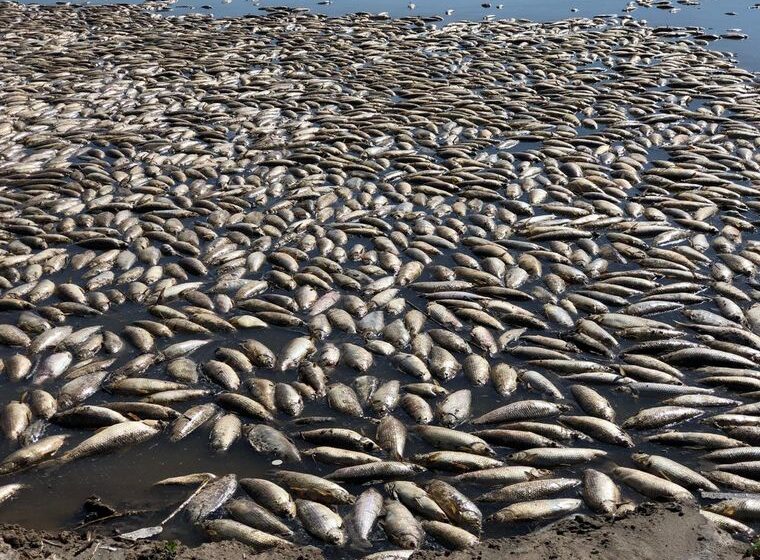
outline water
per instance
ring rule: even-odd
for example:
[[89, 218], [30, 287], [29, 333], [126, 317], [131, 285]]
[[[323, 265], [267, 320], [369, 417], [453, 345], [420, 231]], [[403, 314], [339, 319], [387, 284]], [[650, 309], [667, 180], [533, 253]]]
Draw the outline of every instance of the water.
[[[119, 511], [136, 513], [94, 526], [106, 530], [125, 532], [157, 524], [191, 493], [193, 488], [152, 486], [161, 479], [199, 472], [234, 473], [240, 478], [270, 478], [278, 467], [324, 476], [338, 467], [304, 458], [302, 463], [274, 466], [268, 458], [253, 451], [243, 437], [228, 452], [214, 455], [208, 444], [210, 426], [206, 424], [178, 443], [170, 443], [166, 434], [120, 452], [87, 458], [59, 467], [34, 469], [6, 478], [31, 486], [18, 498], [0, 507], [0, 521], [39, 529], [76, 528], [86, 521], [83, 503], [94, 494]], [[348, 427], [374, 439], [377, 420], [349, 418], [334, 411], [324, 401], [308, 402], [303, 417], [333, 417], [333, 422], [301, 425], [280, 413], [274, 426], [291, 436], [302, 451], [315, 446], [298, 438], [297, 431], [330, 426]], [[308, 334], [305, 328], [272, 327], [214, 336], [211, 343], [191, 355], [198, 364], [214, 358], [214, 350], [220, 346], [234, 348], [249, 337], [263, 342], [278, 355], [291, 339]], [[567, 444], [606, 450], [606, 456], [579, 466], [552, 468], [552, 477], [578, 478], [584, 468], [608, 469], [614, 464], [630, 466], [630, 449], [596, 441]], [[619, 422], [642, 409], [660, 404], [662, 398], [655, 395], [634, 395], [618, 386], [590, 385], [613, 404]], [[462, 389], [472, 390], [472, 417], [479, 416], [506, 403], [489, 384], [476, 388], [461, 374], [444, 385], [451, 392]], [[635, 452], [665, 455], [696, 470], [713, 468], [711, 464], [700, 460], [694, 450], [643, 443], [642, 436], [661, 431], [643, 432], [632, 430], [636, 443]], [[205, 541], [202, 534], [181, 515], [166, 525], [161, 537], [195, 546]], [[118, 332], [134, 321], [146, 318], [140, 306], [128, 303], [119, 307], [119, 314], [110, 314], [106, 328]], [[481, 538], [497, 538], [528, 533], [537, 526], [529, 523], [503, 524], [485, 524]], [[370, 372], [383, 382], [400, 378], [403, 384], [416, 381], [394, 369], [387, 358], [377, 356]], [[398, 409], [394, 414], [410, 426], [405, 457], [434, 450], [415, 433], [407, 416]], [[44, 435], [70, 434], [64, 449], [69, 449], [91, 435], [93, 431], [64, 428], [51, 424]], [[31, 387], [28, 380], [17, 384], [0, 383], [0, 403], [19, 398]], [[330, 372], [330, 381], [351, 385], [358, 373], [341, 364]], [[134, 401], [140, 398], [110, 395], [100, 391], [83, 404], [97, 405], [117, 401]], [[354, 549], [327, 546], [324, 550], [326, 558], [347, 559], [358, 557]], [[457, 483], [456, 487], [471, 497], [493, 490], [494, 486]], [[696, 419], [678, 424], [677, 430], [720, 432]], [[307, 545], [319, 544], [296, 523], [289, 524], [297, 533], [292, 541]], [[508, 401], [543, 398], [540, 394], [521, 385]], [[54, 281], [80, 283], [81, 273], [64, 270], [50, 277]], [[75, 329], [104, 323], [100, 317], [69, 319]], [[414, 477], [414, 481], [420, 483], [454, 473], [432, 470]], [[569, 383], [556, 374], [541, 369], [542, 373], [566, 393]], [[381, 530], [376, 526], [373, 552], [389, 548]], [[357, 336], [335, 332], [329, 338], [330, 343], [357, 342]], [[530, 367], [521, 360], [504, 354], [490, 362], [506, 362], [516, 367]], [[485, 517], [504, 507], [505, 503], [478, 503]], [[657, 315], [655, 319], [672, 324], [684, 318], [675, 312]], [[409, 289], [405, 294], [411, 304], [424, 309], [425, 300]], [[143, 376], [166, 379], [163, 364], [151, 368]], [[622, 484], [623, 497], [637, 504], [643, 497]], [[368, 487], [362, 484], [347, 483], [342, 485], [356, 496]], [[0, 312], [0, 323], [15, 323], [16, 312]], [[257, 376], [277, 381], [282, 374], [258, 369]], [[526, 309], [540, 316], [541, 303], [519, 302]], [[0, 458], [16, 449], [4, 439], [0, 441]], [[181, 411], [209, 400], [198, 399], [173, 406]], [[437, 265], [456, 266], [449, 254], [435, 259]], [[133, 349], [119, 355], [117, 366], [135, 355]], [[553, 497], [577, 497], [578, 489], [572, 488]], [[179, 334], [170, 339], [172, 343], [199, 337]], [[500, 458], [516, 449], [494, 446]], [[686, 372], [685, 384], [696, 385], [697, 376]], [[586, 353], [577, 355], [577, 359], [599, 360], [598, 356]], [[715, 394], [734, 398], [737, 394], [718, 388]], [[13, 353], [0, 346], [0, 359]], [[464, 425], [465, 430], [497, 427]], [[553, 335], [552, 331], [528, 331], [534, 334]], [[621, 352], [634, 343], [622, 340]], [[342, 505], [340, 512], [346, 516], [351, 507]], [[41, 387], [51, 391], [61, 381]], [[432, 280], [429, 270], [419, 280]], [[219, 387], [207, 382], [204, 386], [218, 391]], [[271, 268], [267, 265], [260, 271], [263, 277]], [[760, 219], [753, 211], [747, 219]], [[610, 271], [626, 268], [613, 264]], [[718, 259], [712, 249], [706, 255]], [[429, 540], [426, 546], [437, 546]]]
[[[59, 468], [36, 469], [8, 478], [31, 485], [20, 497], [4, 505], [0, 512], [0, 521], [41, 529], [74, 528], [84, 521], [83, 503], [94, 494], [120, 511], [137, 510], [139, 514], [96, 525], [105, 529], [128, 531], [158, 523], [191, 493], [192, 488], [152, 486], [158, 480], [195, 472], [234, 473], [240, 478], [257, 477], [270, 478], [276, 467], [325, 476], [337, 467], [303, 458], [303, 463], [274, 467], [267, 458], [254, 452], [243, 437], [227, 453], [219, 455], [211, 452], [208, 445], [209, 428], [207, 424], [177, 443], [169, 443], [166, 434], [118, 453], [87, 458]], [[294, 436], [298, 431], [325, 426], [349, 427], [374, 439], [376, 427], [375, 420], [349, 418], [333, 411], [322, 402], [310, 402], [303, 416], [332, 416], [335, 422], [298, 426], [278, 413], [278, 428], [292, 435], [300, 450], [315, 446]], [[606, 450], [608, 456], [579, 466], [552, 469], [552, 477], [578, 477], [584, 468], [606, 469], [613, 463], [629, 465], [631, 449], [596, 442], [574, 444]], [[656, 406], [661, 399], [648, 395], [634, 397], [613, 386], [593, 385], [595, 389], [613, 403], [619, 419], [624, 419], [649, 406]], [[295, 336], [302, 336], [305, 331], [275, 328], [238, 333], [210, 345], [236, 347], [237, 343], [252, 336], [268, 345], [276, 353]], [[462, 376], [444, 384], [449, 391], [471, 388], [473, 397], [473, 418], [506, 403], [490, 386], [474, 387]], [[203, 535], [180, 515], [166, 526], [160, 538], [180, 540], [190, 546], [203, 542]], [[534, 529], [533, 523], [485, 524], [481, 538], [494, 538], [523, 534]], [[91, 435], [90, 431], [60, 428], [52, 424], [45, 435], [71, 434], [66, 450]], [[384, 381], [400, 378], [387, 360], [376, 356], [372, 374]], [[434, 450], [410, 429], [405, 457]], [[695, 468], [695, 451], [669, 447], [666, 456]], [[330, 381], [351, 384], [357, 372], [344, 366], [340, 366], [330, 374]], [[457, 483], [456, 487], [472, 498], [497, 487]], [[637, 435], [635, 452], [664, 454], [665, 448], [641, 442], [640, 432], [631, 431]], [[357, 553], [349, 548], [328, 547], [325, 552], [327, 558], [355, 558]], [[3, 384], [0, 388], [0, 399], [5, 402], [18, 395], [19, 385]], [[521, 386], [508, 401], [541, 398], [540, 394]], [[290, 525], [297, 532], [294, 541], [304, 544], [319, 544], [296, 523]], [[109, 397], [100, 392], [85, 403], [94, 405], [135, 398]], [[454, 473], [435, 470], [415, 476], [414, 481], [420, 483]], [[713, 431], [696, 420], [680, 424], [677, 429], [687, 431]], [[375, 527], [375, 551], [387, 549], [388, 543], [380, 529]], [[504, 507], [505, 503], [480, 503], [484, 517]], [[207, 348], [192, 355], [199, 362], [213, 358], [213, 349]], [[641, 496], [621, 484], [624, 496], [634, 502], [643, 501]], [[342, 484], [356, 496], [368, 487], [361, 484]], [[561, 388], [568, 383], [556, 375], [541, 371]], [[15, 448], [5, 441], [0, 444], [0, 457], [10, 453]], [[356, 341], [355, 336], [331, 337], [331, 342]], [[555, 497], [577, 497], [577, 488], [563, 492]], [[175, 408], [181, 411], [205, 400], [182, 403]], [[150, 377], [164, 378], [159, 367], [151, 369]], [[495, 446], [500, 457], [516, 450]], [[676, 314], [657, 316], [658, 320], [668, 321], [677, 319]], [[120, 319], [127, 323], [135, 317], [126, 310]], [[507, 357], [503, 360], [520, 368], [521, 361]], [[398, 410], [394, 415], [408, 424], [406, 415]], [[259, 376], [273, 379], [271, 372], [259, 371]], [[351, 508], [343, 505], [339, 511], [345, 515]], [[539, 304], [525, 307], [539, 312]], [[592, 355], [579, 355], [579, 359], [594, 359]], [[174, 337], [173, 342], [191, 337]], [[403, 382], [413, 382], [413, 378], [405, 377]], [[723, 396], [731, 393], [718, 391]]]
[[[504, 0], [493, 2], [482, 2], [475, 0], [422, 0], [411, 2], [404, 0], [332, 0], [327, 4], [311, 0], [177, 0], [168, 4], [165, 13], [173, 15], [201, 13], [223, 18], [241, 16], [259, 13], [259, 7], [278, 6], [300, 7], [329, 16], [338, 16], [361, 11], [372, 13], [386, 13], [393, 17], [418, 16], [434, 16], [442, 18], [438, 25], [461, 20], [479, 21], [486, 17], [526, 19], [536, 21], [552, 21], [574, 17], [589, 17], [601, 14], [627, 14], [647, 21], [653, 26], [701, 26], [709, 34], [720, 35], [731, 29], [742, 29], [750, 38], [741, 41], [721, 39], [710, 43], [710, 49], [734, 53], [741, 66], [752, 71], [760, 71], [760, 10], [755, 0], [702, 0], [699, 5], [683, 5], [673, 1], [671, 10], [648, 7], [637, 7], [631, 11], [625, 11], [627, 3], [620, 0]], [[140, 0], [92, 0], [84, 4], [140, 3]], [[60, 4], [60, 0], [43, 0], [23, 3]], [[483, 7], [483, 3], [489, 3], [491, 7]], [[447, 16], [449, 10], [454, 12]]]

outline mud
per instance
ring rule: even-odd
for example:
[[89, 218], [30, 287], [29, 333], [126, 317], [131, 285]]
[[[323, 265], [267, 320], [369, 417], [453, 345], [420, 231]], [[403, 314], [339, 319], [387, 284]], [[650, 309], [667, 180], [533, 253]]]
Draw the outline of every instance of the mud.
[[[618, 519], [591, 518], [586, 516], [569, 517], [534, 533], [502, 539], [485, 540], [477, 547], [462, 552], [420, 551], [411, 556], [411, 560], [551, 560], [650, 560], [666, 558], [670, 560], [732, 560], [751, 557], [748, 544], [736, 540], [704, 519], [695, 508], [676, 504], [660, 504], [644, 503], [628, 516]], [[22, 528], [14, 525], [2, 525], [0, 529], [0, 557], [4, 560], [290, 560], [322, 560], [323, 556], [318, 549], [311, 547], [290, 547], [258, 552], [238, 542], [224, 541], [189, 548], [174, 541], [156, 541], [148, 543], [126, 543], [116, 538], [91, 532], [82, 534], [71, 532], [52, 533]]]
[[184, 560], [281, 560], [324, 560], [318, 549], [311, 547], [283, 547], [259, 553], [241, 542], [229, 541], [206, 543], [192, 549], [174, 541], [155, 541], [140, 543], [126, 542], [117, 538], [92, 532], [80, 533], [69, 531], [54, 533], [29, 529], [14, 525], [1, 525], [0, 530], [0, 557], [4, 560]]
[[702, 517], [696, 509], [674, 504], [657, 504], [645, 503], [627, 517], [615, 520], [578, 516], [566, 519], [535, 533], [523, 536], [486, 541], [473, 550], [449, 554], [430, 551], [420, 552], [414, 556], [414, 560], [432, 560], [446, 557], [450, 560], [499, 560], [503, 559], [538, 560], [585, 560], [589, 559], [610, 560], [651, 560], [658, 559], [681, 560], [731, 560], [744, 557], [750, 546], [737, 541]]

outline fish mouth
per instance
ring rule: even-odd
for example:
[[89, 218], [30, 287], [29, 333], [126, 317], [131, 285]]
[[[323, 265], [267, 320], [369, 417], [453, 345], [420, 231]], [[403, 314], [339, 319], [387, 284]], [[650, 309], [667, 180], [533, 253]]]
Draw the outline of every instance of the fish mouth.
[[418, 545], [417, 539], [412, 536], [405, 536], [399, 539], [399, 544], [402, 548], [407, 549], [417, 549]]
[[332, 530], [328, 535], [328, 539], [327, 539], [329, 543], [338, 546], [342, 546], [346, 541], [346, 536], [341, 532], [337, 530]]

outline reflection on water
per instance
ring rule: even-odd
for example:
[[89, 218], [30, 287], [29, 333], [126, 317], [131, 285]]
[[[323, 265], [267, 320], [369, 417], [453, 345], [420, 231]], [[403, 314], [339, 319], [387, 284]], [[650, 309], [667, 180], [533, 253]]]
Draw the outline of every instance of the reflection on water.
[[[703, 0], [699, 2], [657, 2], [658, 7], [617, 0], [512, 0], [503, 3], [472, 0], [240, 0], [173, 0], [163, 12], [175, 15], [194, 13], [211, 14], [216, 17], [233, 17], [258, 13], [260, 7], [275, 6], [299, 7], [330, 16], [338, 16], [354, 12], [385, 13], [393, 17], [418, 16], [438, 16], [441, 20], [437, 25], [460, 20], [481, 20], [485, 18], [513, 18], [537, 21], [553, 21], [570, 17], [589, 17], [602, 14], [627, 14], [638, 19], [644, 19], [654, 26], [696, 26], [704, 28], [708, 34], [719, 36], [733, 30], [739, 30], [750, 36], [745, 40], [720, 39], [710, 43], [710, 49], [734, 53], [743, 67], [760, 72], [760, 31], [760, 10], [754, 0]], [[74, 4], [95, 4], [140, 3], [140, 0], [93, 0], [86, 2], [70, 2]], [[61, 0], [36, 0], [22, 3], [61, 4]]]

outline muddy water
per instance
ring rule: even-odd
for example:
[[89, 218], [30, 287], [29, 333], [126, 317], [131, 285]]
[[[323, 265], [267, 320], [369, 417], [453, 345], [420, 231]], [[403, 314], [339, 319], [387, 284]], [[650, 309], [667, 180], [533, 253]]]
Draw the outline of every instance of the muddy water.
[[[209, 424], [177, 443], [169, 442], [168, 433], [119, 453], [87, 458], [59, 467], [36, 469], [4, 479], [29, 485], [22, 496], [0, 507], [0, 521], [40, 529], [76, 528], [86, 521], [83, 503], [94, 494], [120, 511], [135, 510], [135, 514], [94, 525], [103, 529], [124, 532], [157, 524], [192, 492], [192, 488], [153, 486], [156, 481], [195, 472], [234, 473], [239, 477], [269, 477], [279, 467], [326, 476], [336, 467], [304, 458], [302, 463], [275, 466], [268, 457], [254, 452], [244, 438], [239, 439], [226, 454], [215, 454], [208, 448]], [[298, 431], [318, 427], [348, 427], [374, 439], [377, 419], [354, 419], [332, 411], [324, 400], [308, 402], [301, 418], [290, 419], [279, 413], [275, 426], [291, 436], [300, 450], [314, 446], [297, 438]], [[305, 328], [268, 327], [214, 336], [211, 343], [191, 355], [198, 364], [212, 358], [218, 346], [233, 347], [251, 337], [263, 342], [277, 354], [293, 338], [309, 334]], [[606, 450], [608, 456], [578, 466], [554, 469], [552, 477], [580, 477], [584, 468], [596, 468], [606, 472], [615, 464], [637, 468], [630, 458], [632, 450], [596, 441], [571, 444]], [[643, 408], [659, 404], [663, 397], [655, 395], [635, 395], [620, 385], [591, 385], [614, 405], [619, 423]], [[145, 318], [142, 306], [127, 302], [103, 317], [68, 318], [75, 329], [97, 324], [117, 333], [134, 321]], [[631, 431], [638, 452], [664, 455], [698, 471], [713, 466], [699, 460], [699, 451], [647, 444], [641, 438], [654, 432]], [[471, 389], [473, 418], [506, 403], [490, 386], [475, 387], [461, 374], [444, 385], [451, 392], [462, 389]], [[204, 542], [204, 535], [180, 514], [167, 524], [160, 538], [180, 540], [190, 546]], [[325, 546], [326, 558], [354, 558], [364, 553], [388, 549], [389, 544], [379, 527], [375, 527], [374, 549], [362, 550]], [[483, 539], [524, 534], [542, 525], [529, 523], [507, 524], [484, 523]], [[376, 355], [374, 365], [367, 373], [385, 381], [399, 378], [404, 383], [416, 381], [392, 368], [387, 358]], [[434, 450], [412, 432], [413, 422], [399, 409], [395, 414], [410, 427], [405, 457]], [[20, 398], [24, 390], [33, 388], [28, 380], [15, 385], [0, 377], [0, 403]], [[45, 435], [70, 434], [67, 450], [93, 434], [89, 431], [62, 428], [50, 423]], [[330, 381], [350, 384], [357, 376], [356, 370], [340, 365], [330, 372]], [[122, 400], [136, 400], [140, 397], [121, 397], [100, 391], [83, 404], [98, 404]], [[697, 419], [677, 425], [677, 430], [722, 433]], [[472, 499], [493, 488], [488, 486], [457, 483], [457, 487]], [[54, 281], [80, 283], [82, 272], [65, 270], [49, 277]], [[328, 340], [335, 345], [347, 342], [360, 343], [360, 337], [335, 330]], [[314, 545], [314, 541], [299, 524], [290, 522], [290, 527], [296, 531], [295, 542]], [[255, 374], [275, 381], [292, 379], [293, 372], [281, 373], [260, 369]], [[424, 308], [427, 302], [410, 289], [403, 289], [401, 295], [418, 308]], [[540, 370], [568, 396], [569, 383], [554, 373]], [[509, 401], [542, 397], [520, 385]], [[433, 478], [443, 478], [452, 473], [430, 470], [412, 479], [420, 483]], [[504, 354], [488, 360], [493, 364], [504, 361], [516, 367], [524, 366], [524, 361]], [[655, 319], [672, 324], [685, 319], [676, 312], [656, 315]], [[163, 363], [148, 370], [143, 376], [166, 380]], [[128, 344], [112, 369], [138, 355]], [[622, 495], [635, 503], [643, 502], [643, 497], [621, 484]], [[506, 505], [502, 503], [479, 504], [485, 517]], [[16, 323], [18, 312], [0, 312], [0, 323]], [[209, 400], [205, 398], [173, 405], [179, 412]], [[519, 304], [540, 316], [542, 304], [536, 300]], [[342, 485], [356, 496], [369, 486], [348, 483]], [[449, 254], [435, 258], [433, 264], [455, 266]], [[684, 368], [686, 385], [698, 385], [698, 377]], [[667, 159], [667, 151], [652, 147], [651, 159]], [[0, 443], [0, 457], [16, 449], [4, 439]], [[526, 334], [558, 335], [558, 331], [529, 329]], [[177, 333], [171, 343], [200, 337]], [[64, 380], [42, 386], [53, 394]], [[494, 446], [500, 459], [514, 449]], [[554, 497], [577, 497], [577, 487]], [[735, 398], [736, 394], [716, 388], [715, 394]], [[751, 211], [744, 219], [760, 221], [760, 214]], [[13, 351], [0, 347], [0, 359], [12, 355]], [[598, 355], [578, 354], [578, 359], [598, 360]], [[272, 268], [265, 264], [258, 276], [264, 277]], [[432, 280], [428, 266], [420, 281]], [[611, 264], [609, 271], [624, 270], [626, 266]], [[347, 516], [351, 506], [339, 506], [340, 513]], [[217, 392], [220, 388], [209, 381], [204, 385]], [[714, 249], [707, 250], [707, 256], [717, 261]], [[350, 243], [368, 243], [362, 238], [351, 238]], [[532, 144], [522, 143], [519, 150], [531, 149]], [[621, 352], [631, 343], [621, 339]], [[438, 547], [430, 539], [426, 547]], [[308, 417], [319, 422], [303, 423]], [[276, 288], [269, 293], [287, 293]], [[577, 404], [566, 401], [577, 412]], [[461, 427], [470, 432], [468, 424]]]
[[[191, 492], [187, 488], [167, 487], [152, 488], [152, 484], [164, 478], [195, 472], [235, 473], [240, 477], [266, 477], [276, 469], [266, 457], [255, 453], [245, 440], [240, 440], [224, 455], [213, 454], [208, 448], [208, 427], [202, 427], [180, 442], [172, 444], [165, 435], [117, 454], [87, 458], [56, 469], [37, 470], [13, 476], [13, 480], [30, 484], [30, 488], [18, 499], [4, 505], [0, 512], [0, 522], [16, 523], [39, 529], [72, 528], [83, 521], [82, 503], [94, 493], [119, 510], [146, 510], [146, 513], [100, 525], [125, 531], [156, 524]], [[612, 462], [631, 467], [630, 449], [594, 442], [590, 446], [608, 451], [608, 457], [573, 468], [557, 468], [552, 476], [577, 478], [586, 467], [606, 469]], [[613, 403], [620, 418], [626, 418], [646, 406], [656, 405], [658, 399], [646, 396], [636, 398], [615, 388], [596, 385], [596, 389]], [[461, 376], [446, 385], [450, 391], [471, 387], [473, 394], [473, 415], [482, 414], [504, 403], [490, 386], [475, 388]], [[203, 542], [203, 536], [180, 515], [167, 525], [161, 538], [181, 540], [189, 545]], [[636, 451], [662, 454], [695, 468], [700, 468], [693, 451], [643, 444], [637, 439]], [[487, 538], [526, 533], [536, 527], [526, 523], [513, 525], [485, 523], [482, 537]], [[375, 426], [371, 420], [355, 420], [340, 415], [335, 421], [318, 425], [349, 427], [374, 438]], [[282, 467], [320, 475], [328, 474], [335, 468], [305, 458], [302, 464]], [[276, 329], [256, 332], [255, 336], [274, 350], [280, 347], [278, 341], [289, 340], [293, 333], [285, 337]], [[376, 367], [369, 372], [383, 379], [399, 379], [398, 374], [383, 360], [376, 358]], [[406, 456], [433, 450], [410, 431]], [[321, 403], [309, 403], [303, 416], [334, 416], [334, 412]], [[330, 379], [349, 384], [356, 376], [353, 370], [339, 366]], [[51, 426], [47, 434], [70, 433], [74, 443], [89, 436], [90, 432], [67, 430]], [[490, 489], [481, 485], [467, 485], [457, 483], [457, 487], [472, 498]], [[326, 557], [355, 557], [356, 551], [327, 546]], [[445, 477], [447, 473], [432, 471], [416, 476], [416, 481]], [[539, 398], [536, 393], [520, 388], [511, 399]], [[306, 429], [280, 417], [280, 427], [287, 431]], [[504, 504], [480, 504], [485, 517], [501, 508]], [[358, 484], [345, 484], [346, 488], [355, 495], [367, 487]], [[623, 494], [638, 503], [643, 498], [622, 486]], [[301, 532], [296, 538], [303, 544], [314, 544], [314, 540]], [[209, 350], [194, 355], [198, 360], [212, 358], [213, 352]], [[376, 550], [388, 549], [388, 542], [382, 537], [376, 543]], [[14, 392], [6, 384], [1, 395], [5, 401]], [[686, 431], [700, 423], [696, 420], [678, 427]], [[307, 449], [310, 445], [293, 438], [300, 449]], [[500, 456], [513, 450], [494, 446]], [[575, 497], [577, 488], [558, 496]], [[2, 444], [2, 454], [12, 451], [6, 442]], [[560, 378], [547, 374], [550, 379], [563, 386]], [[176, 408], [183, 409], [197, 403], [189, 402]], [[350, 507], [342, 506], [338, 509], [346, 515]], [[108, 402], [94, 398], [88, 404]], [[699, 427], [698, 431], [715, 431], [707, 427]], [[224, 344], [231, 346], [231, 339], [225, 339]], [[294, 530], [299, 524], [290, 524]]]
[[[33, 470], [5, 479], [30, 484], [24, 495], [0, 507], [0, 521], [41, 529], [74, 528], [85, 521], [82, 504], [94, 494], [120, 511], [137, 510], [136, 514], [95, 525], [108, 530], [129, 531], [158, 523], [189, 495], [192, 489], [177, 487], [153, 487], [154, 483], [165, 478], [196, 472], [234, 473], [239, 477], [268, 477], [279, 467], [320, 475], [330, 474], [334, 467], [304, 458], [303, 463], [277, 467], [265, 456], [255, 453], [244, 438], [237, 441], [226, 454], [214, 454], [208, 447], [209, 428], [207, 424], [177, 443], [171, 443], [166, 433], [148, 442], [111, 455], [91, 457], [61, 467]], [[350, 427], [374, 439], [376, 419], [353, 419], [335, 413], [322, 401], [308, 402], [301, 418], [292, 420], [280, 414], [276, 426], [290, 435], [301, 450], [312, 446], [296, 437], [299, 430], [322, 426]], [[212, 358], [217, 346], [235, 347], [237, 342], [253, 337], [269, 346], [277, 354], [291, 338], [307, 334], [306, 330], [270, 327], [220, 336], [191, 356], [200, 363]], [[606, 472], [613, 464], [635, 467], [630, 458], [632, 450], [595, 441], [576, 444], [607, 450], [608, 456], [579, 466], [553, 469], [553, 477], [579, 477], [585, 468], [597, 468]], [[593, 385], [615, 408], [620, 422], [640, 409], [658, 404], [662, 399], [651, 395], [634, 395], [619, 386]], [[636, 451], [664, 455], [696, 470], [711, 467], [697, 458], [701, 454], [692, 450], [646, 444], [640, 439], [651, 432], [630, 431], [636, 442]], [[473, 418], [505, 403], [490, 386], [475, 387], [460, 375], [445, 385], [449, 391], [470, 388], [473, 396]], [[162, 538], [179, 540], [191, 546], [205, 541], [202, 534], [180, 514], [166, 525]], [[541, 525], [527, 523], [509, 524], [484, 524], [482, 538], [488, 538], [524, 534]], [[107, 328], [116, 331], [142, 317], [136, 305], [127, 303], [119, 308], [119, 313], [106, 315]], [[327, 546], [324, 554], [329, 558], [353, 558], [364, 553], [389, 548], [380, 528], [375, 527], [375, 548], [367, 551]], [[402, 383], [414, 381], [393, 369], [386, 358], [375, 356], [375, 365], [368, 373], [384, 380], [401, 379]], [[396, 416], [408, 422], [410, 429], [405, 456], [433, 450], [411, 431], [412, 424], [402, 411], [397, 411]], [[4, 380], [0, 384], [0, 403], [19, 398], [27, 383], [13, 385]], [[71, 438], [67, 448], [90, 436], [92, 432], [60, 428], [51, 423], [46, 434], [69, 433]], [[351, 383], [357, 375], [354, 370], [339, 365], [330, 375], [331, 382]], [[696, 419], [679, 425], [678, 430], [719, 432]], [[101, 390], [84, 404], [97, 404], [136, 398], [109, 396]], [[480, 485], [456, 483], [458, 488], [472, 498], [492, 488]], [[289, 523], [296, 532], [295, 542], [316, 544], [297, 523]], [[413, 479], [419, 483], [434, 478], [445, 478], [449, 473], [430, 470]], [[541, 371], [567, 395], [569, 383], [551, 372]], [[542, 397], [521, 386], [509, 401]], [[104, 323], [100, 317], [72, 320], [74, 328]], [[357, 336], [333, 333], [330, 342], [357, 342]], [[505, 506], [500, 503], [480, 504], [484, 517]], [[282, 374], [260, 370], [257, 375], [271, 379], [290, 378], [293, 372]], [[410, 289], [404, 294], [413, 305], [424, 307], [425, 302]], [[642, 496], [621, 485], [624, 496], [635, 503], [643, 501]], [[144, 376], [166, 379], [162, 364], [148, 371]], [[676, 313], [657, 315], [658, 320], [670, 323], [684, 319]], [[77, 281], [79, 273], [62, 272], [56, 281]], [[521, 360], [503, 355], [490, 362], [505, 361], [519, 368]], [[356, 496], [367, 487], [360, 484], [344, 484]], [[0, 322], [14, 323], [16, 313], [0, 313]], [[534, 312], [541, 314], [540, 303], [528, 302], [521, 305]], [[184, 410], [207, 399], [177, 404], [174, 409]], [[0, 456], [15, 449], [4, 440], [0, 445]], [[136, 354], [129, 350], [121, 355], [114, 368]], [[455, 263], [447, 256], [441, 256], [434, 263], [451, 266]], [[334, 419], [312, 424], [301, 424], [308, 417]], [[494, 446], [500, 458], [515, 450]], [[686, 371], [685, 384], [696, 385], [696, 377]], [[577, 487], [555, 497], [576, 497]], [[529, 330], [527, 334], [556, 335], [551, 331]], [[171, 343], [195, 338], [178, 334]], [[339, 511], [347, 515], [351, 506], [340, 506]], [[728, 392], [717, 389], [715, 394], [731, 396]], [[594, 355], [586, 354], [578, 359], [594, 359]], [[717, 258], [711, 249], [707, 256]], [[437, 547], [430, 539], [427, 546]], [[746, 219], [760, 219], [753, 214]], [[208, 382], [207, 387], [219, 390]], [[610, 271], [623, 268], [612, 266]]]

